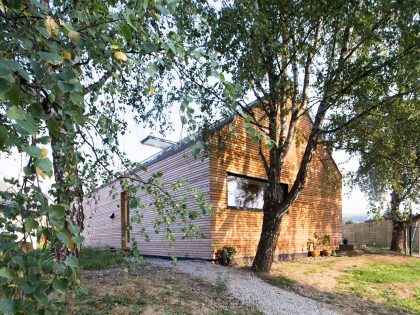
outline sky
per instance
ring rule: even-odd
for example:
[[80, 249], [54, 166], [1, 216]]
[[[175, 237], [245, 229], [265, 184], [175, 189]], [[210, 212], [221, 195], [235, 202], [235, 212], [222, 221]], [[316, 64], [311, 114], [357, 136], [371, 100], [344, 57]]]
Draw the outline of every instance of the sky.
[[[140, 143], [146, 136], [151, 135], [162, 137], [159, 133], [155, 132], [147, 127], [141, 126], [135, 123], [133, 119], [127, 116], [128, 122], [128, 131], [125, 135], [120, 137], [120, 148], [132, 161], [141, 162], [160, 150]], [[343, 197], [342, 201], [343, 207], [343, 217], [347, 217], [357, 215], [367, 215], [368, 207], [367, 201], [360, 189], [347, 186], [343, 180]], [[21, 168], [24, 163], [24, 155], [14, 152], [10, 157], [0, 156], [0, 178], [14, 176], [19, 176]], [[350, 159], [349, 155], [344, 152], [333, 152], [333, 157], [343, 175], [350, 171], [357, 170], [358, 162], [354, 158]], [[178, 112], [175, 107], [171, 114], [172, 124], [174, 131], [164, 135], [165, 139], [177, 142], [186, 135], [183, 131]], [[51, 180], [44, 180], [44, 187], [48, 187], [51, 183]]]

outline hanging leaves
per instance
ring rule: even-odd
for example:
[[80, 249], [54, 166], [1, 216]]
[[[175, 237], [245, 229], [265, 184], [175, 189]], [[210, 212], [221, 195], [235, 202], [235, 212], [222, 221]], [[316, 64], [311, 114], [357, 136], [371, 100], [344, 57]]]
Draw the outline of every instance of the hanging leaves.
[[56, 36], [58, 35], [60, 30], [60, 27], [51, 16], [47, 16], [44, 23], [48, 33], [51, 36]]
[[80, 40], [81, 38], [81, 34], [79, 32], [73, 31], [69, 31], [67, 35], [72, 41], [76, 42]]
[[126, 55], [121, 51], [116, 51], [114, 54], [115, 58], [120, 61], [122, 62], [126, 62], [128, 59]]

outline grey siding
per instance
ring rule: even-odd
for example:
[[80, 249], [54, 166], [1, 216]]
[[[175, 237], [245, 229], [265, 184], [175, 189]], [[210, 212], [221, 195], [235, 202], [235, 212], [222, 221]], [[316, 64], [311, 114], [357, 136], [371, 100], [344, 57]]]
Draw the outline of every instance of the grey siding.
[[[145, 207], [140, 209], [130, 209], [130, 217], [134, 218], [137, 212], [143, 216], [142, 222], [132, 225], [131, 237], [135, 237], [139, 244], [140, 252], [144, 255], [170, 256], [211, 259], [210, 216], [201, 216], [193, 221], [204, 235], [205, 239], [182, 239], [180, 228], [184, 226], [180, 221], [171, 225], [172, 232], [177, 238], [172, 248], [165, 239], [164, 227], [160, 233], [156, 234], [154, 226], [156, 215], [152, 202], [152, 197], [143, 191], [139, 191], [138, 196]], [[85, 246], [111, 246], [117, 248], [121, 248], [121, 215], [119, 206], [121, 189], [119, 183], [115, 182], [98, 190], [93, 198], [85, 202]], [[209, 159], [194, 158], [191, 154], [193, 147], [189, 147], [149, 166], [147, 172], [139, 172], [140, 176], [145, 179], [158, 170], [163, 173], [162, 182], [170, 184], [180, 179], [188, 179], [188, 188], [200, 190], [209, 199], [210, 180], [209, 175]], [[191, 208], [197, 211], [201, 211], [191, 193], [187, 193], [188, 203]], [[139, 232], [143, 227], [151, 240], [146, 242]], [[178, 193], [173, 195], [177, 198], [184, 196]], [[114, 220], [109, 217], [113, 212], [115, 216]]]

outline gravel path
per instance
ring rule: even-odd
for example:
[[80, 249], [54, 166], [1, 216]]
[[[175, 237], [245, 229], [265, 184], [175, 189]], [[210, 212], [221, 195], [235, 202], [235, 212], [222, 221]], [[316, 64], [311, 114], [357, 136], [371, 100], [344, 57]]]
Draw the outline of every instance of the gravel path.
[[215, 284], [217, 277], [227, 277], [228, 290], [231, 295], [247, 305], [253, 306], [267, 314], [300, 315], [315, 315], [317, 314], [328, 315], [339, 314], [327, 306], [305, 297], [299, 295], [270, 285], [246, 270], [225, 267], [204, 261], [181, 260], [177, 262], [177, 267], [172, 267], [171, 260], [155, 259], [148, 258], [146, 261], [154, 265], [176, 268], [176, 270], [197, 277]]

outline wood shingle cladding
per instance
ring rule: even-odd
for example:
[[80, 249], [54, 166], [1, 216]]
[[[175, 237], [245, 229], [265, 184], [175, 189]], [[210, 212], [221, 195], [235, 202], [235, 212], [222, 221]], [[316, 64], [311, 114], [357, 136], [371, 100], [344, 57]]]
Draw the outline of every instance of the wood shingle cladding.
[[[254, 211], [235, 209], [229, 209], [227, 205], [227, 185], [226, 178], [229, 173], [239, 174], [262, 179], [267, 178], [258, 151], [258, 146], [243, 127], [244, 119], [238, 118], [232, 123], [236, 136], [225, 127], [216, 134], [212, 136], [210, 144], [210, 199], [213, 206], [222, 213], [211, 218], [213, 248], [220, 248], [225, 245], [235, 246], [237, 250], [237, 257], [251, 257], [255, 255], [257, 245], [260, 237], [263, 215], [262, 211]], [[334, 245], [338, 246], [342, 234], [341, 193], [341, 175], [327, 150], [322, 147], [318, 147], [311, 161], [306, 185], [288, 213], [282, 218], [281, 231], [277, 247], [276, 256], [288, 256], [307, 252], [307, 241], [315, 233], [322, 235], [326, 234], [330, 235]], [[281, 179], [282, 183], [287, 184], [290, 189], [297, 174], [306, 144], [305, 138], [310, 132], [312, 124], [308, 116], [303, 116], [300, 120], [295, 138], [287, 156]], [[265, 155], [268, 156], [268, 150], [265, 148]]]
[[[229, 132], [227, 125], [220, 125], [210, 139], [208, 158], [194, 158], [192, 154], [193, 146], [183, 145], [169, 154], [163, 155], [152, 162], [148, 167], [147, 172], [139, 173], [145, 179], [158, 170], [163, 173], [163, 182], [172, 183], [180, 179], [188, 179], [188, 188], [196, 188], [204, 194], [214, 209], [218, 210], [218, 214], [210, 216], [202, 216], [195, 220], [205, 238], [201, 239], [181, 239], [182, 234], [180, 230], [184, 225], [176, 222], [172, 227], [176, 240], [172, 248], [166, 240], [164, 231], [156, 235], [154, 225], [156, 214], [151, 202], [151, 197], [142, 191], [137, 194], [145, 207], [140, 209], [130, 209], [130, 217], [134, 218], [137, 212], [143, 216], [142, 222], [133, 224], [130, 236], [136, 238], [142, 255], [172, 256], [207, 259], [213, 259], [217, 249], [225, 245], [235, 246], [237, 250], [237, 257], [251, 257], [255, 254], [261, 231], [262, 211], [234, 209], [228, 208], [227, 175], [234, 174], [264, 180], [266, 177], [258, 151], [258, 146], [245, 131], [241, 117], [229, 121], [233, 126], [235, 133]], [[305, 187], [289, 212], [283, 217], [276, 255], [292, 255], [307, 252], [307, 240], [315, 233], [323, 235], [328, 233], [336, 246], [342, 238], [341, 191], [341, 176], [328, 151], [320, 145], [312, 158]], [[86, 202], [85, 207], [86, 226], [84, 234], [86, 246], [108, 246], [120, 248], [122, 235], [121, 226], [122, 222], [121, 213], [120, 189], [118, 181], [97, 190], [95, 194], [96, 202], [92, 199]], [[290, 188], [296, 176], [306, 144], [305, 140], [311, 129], [312, 124], [308, 116], [302, 116], [299, 122], [298, 131], [286, 159], [281, 181]], [[190, 195], [187, 202], [191, 208], [200, 211], [194, 198]], [[143, 227], [151, 240], [148, 242], [138, 233]], [[109, 217], [114, 213], [114, 219]]]

